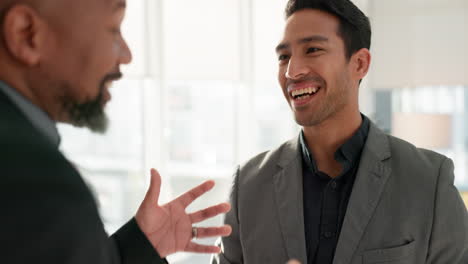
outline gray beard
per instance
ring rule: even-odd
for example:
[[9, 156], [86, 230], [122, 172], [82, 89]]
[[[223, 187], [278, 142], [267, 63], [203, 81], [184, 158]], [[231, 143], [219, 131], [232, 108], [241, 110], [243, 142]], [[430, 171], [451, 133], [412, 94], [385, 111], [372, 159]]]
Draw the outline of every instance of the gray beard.
[[[63, 106], [68, 115], [69, 121], [71, 124], [77, 127], [86, 127], [92, 131], [98, 133], [102, 134], [106, 132], [108, 128], [109, 124], [109, 120], [104, 110], [104, 106], [103, 101], [105, 86], [107, 82], [120, 79], [123, 75], [119, 72], [121, 71], [117, 71], [106, 75], [102, 80], [99, 86], [99, 93], [97, 97], [93, 100], [82, 103], [78, 103], [72, 98], [65, 96], [62, 98]], [[63, 89], [63, 91], [67, 91], [67, 89]]]
[[[74, 126], [79, 127], [86, 127], [92, 131], [101, 134], [105, 133], [107, 130], [109, 122], [108, 118], [104, 110], [104, 106], [102, 103], [105, 86], [105, 80], [103, 80], [100, 85], [100, 88], [98, 96], [92, 100], [83, 103], [79, 103], [73, 98], [64, 94], [61, 99], [63, 103], [63, 108], [67, 113], [68, 118], [68, 122]], [[68, 91], [67, 87], [63, 87], [62, 91]], [[61, 85], [66, 86], [69, 85], [65, 83]]]
[[109, 120], [103, 108], [102, 101], [103, 94], [101, 90], [98, 96], [94, 100], [83, 103], [70, 103], [66, 104], [66, 109], [68, 113], [70, 123], [77, 127], [86, 127], [92, 131], [98, 133], [102, 134], [106, 132], [108, 128]]

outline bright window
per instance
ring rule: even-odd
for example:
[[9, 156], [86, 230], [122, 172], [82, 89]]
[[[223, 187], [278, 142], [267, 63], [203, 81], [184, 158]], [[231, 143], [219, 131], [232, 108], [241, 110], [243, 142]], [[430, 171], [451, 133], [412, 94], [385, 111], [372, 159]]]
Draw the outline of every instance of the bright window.
[[[209, 178], [216, 181], [218, 187], [188, 209], [195, 210], [227, 199], [231, 185], [234, 166], [261, 152], [272, 148], [297, 134], [298, 130], [276, 80], [277, 63], [274, 49], [281, 37], [285, 0], [132, 0], [127, 2], [128, 8], [123, 33], [133, 53], [134, 63], [123, 68], [126, 77], [111, 89], [113, 99], [107, 110], [112, 122], [106, 135], [94, 135], [84, 130], [61, 125], [62, 149], [77, 166], [97, 195], [107, 231], [112, 232], [133, 216], [146, 191], [151, 166], [159, 169], [163, 177], [162, 201], [166, 201]], [[450, 146], [436, 150], [454, 158], [456, 170], [456, 182], [461, 189], [468, 185], [468, 128], [464, 120], [468, 120], [468, 93], [466, 87], [425, 87], [409, 89], [376, 90], [366, 79], [361, 88], [361, 110], [390, 133], [392, 117], [395, 112], [412, 113], [440, 113], [449, 115], [453, 119]], [[171, 263], [208, 263], [209, 255], [177, 254], [170, 258]], [[373, 12], [368, 0], [360, 0], [355, 2], [366, 11]], [[218, 218], [203, 224], [220, 224], [222, 218]], [[399, 54], [392, 55], [388, 58], [395, 59]], [[386, 65], [382, 59], [379, 65]], [[376, 44], [387, 42], [383, 39]], [[386, 33], [376, 35], [385, 37]]]

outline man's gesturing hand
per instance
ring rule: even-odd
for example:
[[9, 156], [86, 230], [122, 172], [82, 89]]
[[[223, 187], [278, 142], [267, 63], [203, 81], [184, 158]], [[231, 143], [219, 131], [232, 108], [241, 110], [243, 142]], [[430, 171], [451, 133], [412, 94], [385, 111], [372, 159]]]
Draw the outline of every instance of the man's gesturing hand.
[[[161, 178], [158, 172], [152, 168], [150, 185], [146, 195], [136, 214], [136, 221], [143, 232], [162, 258], [173, 253], [181, 251], [201, 253], [220, 253], [220, 248], [216, 246], [212, 246], [197, 244], [192, 241], [192, 224], [200, 222], [230, 210], [230, 205], [227, 203], [223, 203], [192, 213], [186, 213], [185, 210], [193, 201], [214, 187], [214, 181], [207, 181], [180, 196], [174, 200], [162, 206], [158, 203], [160, 192], [161, 182]], [[231, 227], [227, 225], [219, 227], [198, 227], [196, 233], [197, 238], [213, 237], [220, 236], [228, 236], [231, 232]]]

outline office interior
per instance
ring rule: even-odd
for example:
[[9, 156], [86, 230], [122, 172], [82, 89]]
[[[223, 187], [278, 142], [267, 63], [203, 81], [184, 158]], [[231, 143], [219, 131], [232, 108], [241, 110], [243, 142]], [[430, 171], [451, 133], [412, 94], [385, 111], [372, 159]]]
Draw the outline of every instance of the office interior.
[[[111, 89], [113, 99], [106, 109], [112, 122], [106, 135], [98, 135], [66, 125], [58, 126], [62, 136], [61, 149], [78, 167], [96, 195], [107, 231], [111, 233], [133, 216], [148, 186], [150, 168], [157, 168], [163, 177], [162, 200], [167, 201], [206, 179], [215, 179], [216, 188], [188, 209], [193, 210], [228, 199], [234, 167], [256, 154], [275, 147], [296, 135], [301, 129], [295, 124], [277, 81], [277, 60], [274, 49], [280, 39], [284, 22], [283, 10], [287, 0], [127, 0], [128, 8], [123, 33], [133, 53], [133, 63], [123, 68], [125, 77]], [[371, 70], [360, 86], [360, 110], [386, 132], [407, 140], [419, 147], [434, 150], [451, 158], [455, 165], [455, 184], [468, 207], [468, 48], [468, 0], [353, 0], [370, 18], [373, 29]], [[171, 263], [208, 263], [209, 256], [181, 253], [170, 257]], [[219, 217], [204, 224], [218, 224], [223, 220]]]

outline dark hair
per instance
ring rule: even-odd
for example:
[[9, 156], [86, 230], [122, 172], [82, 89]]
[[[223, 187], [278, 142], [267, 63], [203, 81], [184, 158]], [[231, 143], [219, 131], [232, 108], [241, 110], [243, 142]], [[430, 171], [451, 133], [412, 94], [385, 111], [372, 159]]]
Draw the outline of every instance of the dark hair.
[[317, 9], [331, 14], [337, 17], [340, 21], [340, 25], [338, 35], [343, 39], [345, 46], [345, 53], [348, 60], [354, 53], [363, 48], [370, 49], [371, 41], [371, 26], [368, 17], [356, 6], [349, 0], [289, 0], [286, 7], [285, 12], [286, 18], [288, 18], [297, 11], [304, 9]]

